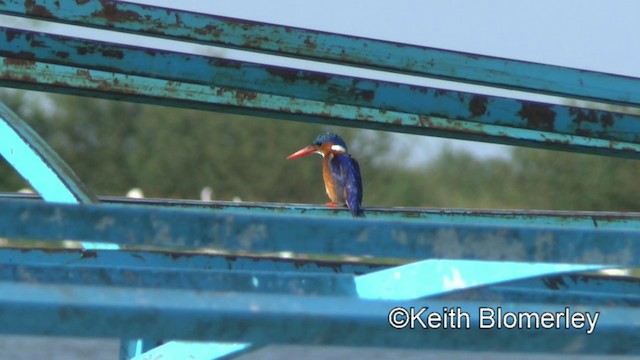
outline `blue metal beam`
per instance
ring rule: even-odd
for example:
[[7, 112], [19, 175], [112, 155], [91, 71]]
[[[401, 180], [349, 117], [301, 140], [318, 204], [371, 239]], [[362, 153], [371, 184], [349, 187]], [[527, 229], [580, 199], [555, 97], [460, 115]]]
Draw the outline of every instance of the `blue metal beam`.
[[[211, 340], [229, 342], [248, 342], [254, 344], [314, 344], [436, 349], [496, 350], [526, 352], [544, 352], [557, 351], [588, 354], [640, 354], [637, 344], [640, 336], [636, 330], [640, 323], [639, 309], [588, 305], [573, 308], [567, 305], [557, 305], [522, 303], [473, 302], [463, 301], [454, 304], [435, 300], [402, 302], [394, 301], [370, 301], [348, 298], [256, 294], [250, 297], [240, 294], [222, 294], [215, 292], [160, 289], [138, 289], [65, 285], [0, 283], [0, 333], [94, 337], [130, 337], [142, 334], [157, 339]], [[599, 315], [595, 328], [590, 328], [598, 341], [588, 341], [587, 329], [565, 329], [562, 321], [560, 329], [499, 330], [495, 328], [480, 329], [480, 324], [490, 325], [480, 318], [480, 310], [486, 308], [504, 312], [551, 313], [579, 312]], [[417, 323], [418, 328], [398, 330], [390, 326], [388, 319], [391, 310], [400, 306], [406, 309], [428, 307], [427, 311], [440, 313], [453, 306], [468, 314], [468, 329], [424, 329]]]
[[[5, 64], [0, 71], [0, 85], [87, 96], [97, 96], [106, 98], [209, 110], [233, 112], [277, 118], [418, 134], [546, 148], [634, 158], [640, 158], [640, 144], [558, 133], [553, 128], [537, 127], [530, 129], [429, 116], [367, 107], [349, 105], [255, 92], [246, 90], [187, 83], [177, 81], [158, 79], [80, 68], [0, 57], [0, 63]], [[543, 120], [549, 113], [547, 107], [523, 103], [521, 117], [534, 119], [533, 124], [537, 124], [541, 113]], [[432, 96], [437, 97], [435, 91]]]
[[[485, 224], [490, 225], [498, 222], [510, 225], [524, 225], [566, 227], [577, 227], [589, 229], [603, 228], [610, 229], [633, 229], [640, 226], [640, 213], [626, 212], [566, 211], [532, 210], [459, 209], [441, 208], [408, 208], [400, 207], [392, 208], [366, 207], [367, 218], [373, 219], [382, 218], [389, 220], [400, 220], [442, 222], [454, 224]], [[313, 215], [349, 218], [353, 217], [346, 208], [339, 208], [316, 205], [273, 203], [238, 202], [224, 201], [206, 201], [179, 199], [157, 199], [152, 198], [136, 199], [123, 197], [103, 196], [98, 199], [103, 203], [167, 207], [170, 208], [210, 209], [219, 212], [253, 212], [262, 214]], [[36, 195], [13, 193], [0, 193], [0, 200], [36, 200], [40, 198]]]
[[361, 259], [357, 261], [348, 261], [344, 259], [324, 260], [300, 257], [270, 256], [255, 256], [231, 254], [206, 254], [189, 252], [165, 251], [120, 250], [121, 251], [48, 248], [44, 249], [32, 248], [0, 248], [0, 264], [35, 266], [97, 267], [101, 268], [110, 266], [125, 269], [132, 269], [152, 267], [162, 269], [213, 270], [302, 272], [335, 274], [342, 273], [358, 275], [387, 268], [391, 263], [385, 264], [378, 259]]
[[636, 277], [613, 276], [593, 274], [561, 274], [551, 276], [506, 282], [498, 284], [439, 295], [433, 298], [442, 301], [455, 303], [459, 301], [531, 302], [563, 305], [570, 304], [590, 305], [603, 304], [615, 306], [640, 307], [640, 278]]
[[5, 28], [0, 28], [0, 38], [5, 38], [6, 42], [0, 42], [0, 55], [20, 61], [34, 61], [72, 66], [188, 83], [237, 89], [331, 103], [389, 110], [426, 116], [460, 120], [487, 125], [495, 125], [630, 142], [640, 142], [640, 116], [554, 105], [540, 104], [519, 100], [407, 85], [299, 70], [150, 49], [136, 48], [114, 44]]
[[[640, 232], [636, 229], [596, 229], [515, 225], [458, 224], [378, 219], [354, 219], [247, 213], [220, 213], [208, 210], [162, 208], [111, 204], [76, 206], [25, 201], [2, 201], [0, 208], [0, 236], [44, 240], [89, 239], [126, 245], [178, 249], [211, 248], [252, 253], [272, 253], [286, 251], [298, 254], [369, 256], [384, 258], [424, 259], [435, 258], [520, 261], [637, 266], [640, 262], [633, 254], [640, 253]], [[28, 226], [36, 221], [40, 226]]]
[[301, 58], [404, 73], [420, 76], [563, 96], [640, 106], [640, 95], [637, 91], [639, 79], [567, 68], [397, 43], [249, 21], [117, 1], [99, 1], [79, 2], [71, 0], [38, 0], [27, 2], [16, 0], [6, 0], [0, 3], [0, 13], [66, 23], [192, 42]]
[[255, 256], [231, 254], [206, 254], [189, 252], [128, 250], [123, 249], [119, 251], [52, 248], [41, 249], [35, 248], [0, 248], [0, 264], [62, 266], [97, 267], [101, 268], [110, 266], [126, 269], [132, 269], [152, 267], [163, 269], [222, 270], [247, 271], [271, 271], [294, 272], [327, 273], [333, 274], [342, 273], [358, 275], [380, 270], [399, 263], [384, 262], [379, 259], [362, 259], [350, 261], [344, 259], [324, 260], [294, 256], [288, 257], [278, 254], [263, 256]]
[[88, 267], [76, 266], [68, 267], [57, 265], [26, 265], [0, 264], [0, 281], [18, 282], [40, 284], [59, 284], [126, 287], [133, 288], [155, 288], [201, 290], [225, 292], [242, 292], [249, 296], [253, 293], [275, 293], [295, 295], [311, 295], [356, 296], [354, 276], [350, 274], [312, 273], [306, 272], [208, 270], [145, 268], [123, 268], [115, 264], [103, 267]]

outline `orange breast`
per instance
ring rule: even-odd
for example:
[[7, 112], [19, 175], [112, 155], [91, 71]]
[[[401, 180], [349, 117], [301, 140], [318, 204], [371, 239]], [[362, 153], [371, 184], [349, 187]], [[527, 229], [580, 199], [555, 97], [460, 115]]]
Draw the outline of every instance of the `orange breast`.
[[329, 167], [329, 162], [332, 156], [329, 154], [323, 157], [323, 163], [322, 170], [324, 183], [327, 196], [328, 196], [333, 204], [338, 205], [338, 195], [335, 191], [335, 185]]

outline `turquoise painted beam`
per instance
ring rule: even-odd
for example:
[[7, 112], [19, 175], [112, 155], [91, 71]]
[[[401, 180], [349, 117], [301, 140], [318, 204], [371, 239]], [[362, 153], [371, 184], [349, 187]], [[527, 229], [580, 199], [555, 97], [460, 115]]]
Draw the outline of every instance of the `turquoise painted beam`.
[[103, 71], [30, 61], [16, 61], [0, 56], [0, 63], [5, 64], [0, 71], [0, 85], [87, 96], [95, 96], [113, 99], [218, 111], [225, 111], [292, 120], [402, 132], [423, 135], [443, 136], [461, 139], [493, 142], [634, 158], [640, 158], [640, 144], [557, 133], [551, 130], [536, 130], [442, 118], [382, 109], [333, 103], [243, 90], [127, 75]]
[[[634, 229], [640, 227], [640, 213], [635, 212], [565, 211], [537, 210], [520, 210], [445, 208], [372, 207], [365, 207], [367, 218], [374, 219], [400, 220], [457, 224], [483, 224], [490, 225], [498, 223], [503, 223], [507, 225], [525, 225], [563, 227], [576, 227], [588, 229]], [[321, 205], [280, 203], [216, 201], [204, 201], [184, 199], [168, 199], [152, 198], [136, 199], [121, 197], [104, 196], [98, 198], [101, 203], [149, 206], [169, 208], [206, 209], [220, 213], [233, 213], [238, 212], [249, 213], [295, 215], [316, 215], [320, 216], [348, 218], [352, 217], [346, 208], [337, 208]], [[36, 195], [12, 193], [0, 193], [0, 200], [36, 200], [40, 198]]]
[[89, 268], [90, 267], [103, 268], [111, 266], [123, 269], [136, 269], [149, 267], [170, 270], [229, 270], [241, 272], [254, 271], [269, 271], [315, 273], [320, 274], [353, 274], [358, 275], [387, 268], [391, 264], [377, 259], [359, 259], [347, 260], [342, 258], [328, 259], [309, 258], [280, 254], [271, 254], [262, 256], [228, 253], [197, 253], [174, 250], [154, 251], [120, 249], [119, 251], [58, 248], [47, 248], [43, 249], [35, 248], [0, 248], [0, 264], [32, 266], [59, 266]]
[[[0, 282], [0, 333], [58, 336], [102, 337], [130, 337], [143, 333], [151, 338], [250, 343], [255, 344], [312, 344], [432, 349], [465, 349], [469, 351], [511, 351], [537, 353], [558, 351], [582, 354], [638, 354], [638, 329], [640, 316], [638, 308], [601, 305], [587, 305], [576, 307], [556, 304], [458, 301], [454, 304], [438, 300], [398, 301], [379, 301], [340, 297], [293, 296], [257, 294], [248, 298], [243, 293], [222, 295], [217, 292], [162, 289], [131, 289], [125, 288]], [[577, 312], [592, 319], [598, 314], [596, 323], [587, 327], [586, 323], [565, 330], [565, 322], [557, 323], [561, 328], [516, 330], [504, 328], [504, 313], [561, 313], [564, 319], [567, 310], [571, 318]], [[465, 328], [426, 329], [416, 320], [412, 330], [402, 316], [401, 310], [418, 312], [425, 307], [422, 322], [427, 326], [426, 317], [431, 312], [442, 315], [449, 307], [469, 314], [458, 323]], [[586, 341], [588, 331], [596, 337], [598, 341]], [[495, 318], [501, 318], [503, 328], [498, 330]], [[486, 317], [494, 319], [493, 327]], [[393, 321], [397, 329], [391, 326], [389, 318]], [[496, 315], [499, 308], [503, 316]]]
[[0, 3], [0, 13], [5, 14], [165, 38], [176, 40], [262, 52], [272, 54], [355, 66], [468, 83], [547, 94], [631, 105], [640, 105], [640, 94], [637, 90], [640, 79], [622, 76], [466, 53], [370, 39], [224, 17], [129, 3], [122, 1], [93, 1], [81, 2], [69, 0], [39, 0], [26, 2], [17, 0], [6, 0]]
[[[390, 258], [414, 260], [440, 258], [478, 260], [591, 264], [634, 267], [640, 264], [640, 260], [632, 254], [640, 253], [640, 232], [637, 228], [615, 229], [589, 229], [582, 227], [563, 227], [496, 224], [455, 224], [439, 222], [423, 222], [394, 219], [353, 219], [298, 215], [260, 214], [251, 212], [220, 213], [204, 210], [108, 204], [77, 206], [26, 201], [2, 201], [0, 208], [0, 236], [11, 238], [27, 238], [53, 241], [67, 239], [87, 239], [124, 245], [171, 249], [196, 249], [209, 248], [233, 252], [242, 251], [250, 254], [287, 252], [328, 256], [344, 256]], [[38, 227], [23, 226], [25, 222], [37, 221]]]
[[170, 81], [251, 91], [317, 101], [408, 113], [426, 116], [460, 120], [486, 125], [496, 125], [619, 141], [640, 142], [640, 116], [557, 105], [536, 103], [507, 98], [409, 85], [278, 67], [153, 49], [137, 48], [109, 43], [4, 28], [0, 28], [0, 40], [4, 37], [6, 41], [0, 43], [0, 55], [10, 58], [15, 62], [25, 61], [28, 68], [30, 61], [49, 63], [106, 71]]
[[502, 261], [493, 262], [465, 260], [440, 260], [425, 260], [374, 272], [356, 277], [355, 284], [358, 295], [364, 299], [405, 300], [444, 294], [455, 291], [491, 285], [507, 281], [512, 281], [548, 275], [559, 275], [564, 273], [594, 271], [605, 269], [603, 265], [575, 264], [557, 264], [549, 263], [543, 264]]

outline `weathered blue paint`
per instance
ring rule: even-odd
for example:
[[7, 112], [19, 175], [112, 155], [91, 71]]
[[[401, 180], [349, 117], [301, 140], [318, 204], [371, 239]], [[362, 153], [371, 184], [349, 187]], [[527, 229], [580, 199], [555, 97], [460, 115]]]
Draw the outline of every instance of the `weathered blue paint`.
[[[222, 341], [199, 348], [191, 343], [169, 342], [146, 356], [215, 351], [217, 356], [269, 343], [318, 344], [483, 350], [502, 349], [532, 352], [571, 351], [582, 354], [636, 353], [640, 282], [580, 274], [558, 275], [558, 271], [595, 270], [607, 266], [639, 266], [634, 256], [640, 251], [639, 214], [494, 212], [368, 209], [368, 219], [344, 219], [345, 211], [305, 206], [212, 203], [207, 205], [145, 201], [145, 206], [110, 204], [76, 206], [0, 199], [0, 236], [41, 240], [86, 239], [136, 246], [143, 250], [31, 249], [0, 249], [0, 332], [51, 335], [130, 337]], [[295, 120], [640, 158], [640, 118], [635, 116], [420, 87], [159, 51], [0, 28], [0, 85], [184, 107], [244, 113]], [[0, 12], [314, 59], [528, 91], [639, 105], [638, 79], [444, 51], [111, 1], [28, 1], [0, 0]], [[586, 341], [584, 331], [478, 331], [480, 306], [527, 312], [560, 311], [580, 304], [579, 310], [602, 313], [597, 329], [598, 341]], [[440, 309], [458, 306], [471, 313], [471, 327], [462, 338], [452, 331], [395, 331], [385, 321], [391, 308], [400, 305]], [[123, 341], [121, 359], [143, 356], [157, 341]], [[202, 255], [201, 248], [214, 248], [218, 255]], [[389, 267], [418, 259], [432, 259], [394, 268]], [[294, 253], [295, 259], [284, 259], [281, 252]], [[342, 255], [354, 256], [348, 264]]]
[[[619, 266], [634, 266], [640, 264], [640, 260], [632, 254], [640, 253], [640, 231], [636, 229], [593, 229], [561, 227], [511, 226], [504, 224], [457, 224], [377, 219], [354, 219], [247, 213], [219, 213], [194, 209], [152, 208], [145, 206], [101, 204], [80, 207], [63, 204], [50, 204], [31, 201], [2, 201], [0, 208], [0, 236], [44, 240], [83, 239], [127, 245], [175, 249], [213, 248], [228, 251], [245, 251], [253, 253], [290, 251], [294, 253], [333, 256], [348, 255], [360, 257], [367, 256], [386, 258], [421, 259], [437, 258], [592, 264]], [[24, 226], [25, 222], [38, 221], [39, 227]], [[331, 220], [332, 226], [326, 227], [326, 220]]]
[[0, 102], [0, 144], [0, 154], [40, 195], [44, 200], [61, 203], [88, 203], [94, 201], [95, 197], [82, 184], [73, 172], [43, 140], [21, 119], [4, 104]]
[[268, 53], [411, 74], [415, 75], [533, 92], [634, 105], [640, 105], [640, 95], [637, 91], [638, 79], [628, 77], [499, 58], [335, 34], [190, 12], [122, 2], [109, 1], [37, 0], [26, 3], [18, 0], [5, 0], [0, 5], [0, 13], [68, 23], [159, 37]]
[[53, 63], [172, 81], [245, 90], [262, 93], [371, 108], [376, 108], [420, 115], [467, 121], [487, 125], [496, 125], [629, 142], [638, 142], [640, 138], [640, 116], [584, 109], [566, 106], [534, 103], [520, 100], [371, 80], [229, 60], [150, 49], [136, 48], [108, 43], [0, 28], [0, 38], [5, 37], [8, 41], [0, 43], [0, 55], [17, 60], [10, 60], [29, 68], [33, 59], [43, 63]]
[[35, 90], [94, 96], [156, 104], [241, 113], [286, 119], [402, 132], [407, 133], [449, 137], [470, 140], [477, 140], [508, 144], [575, 151], [598, 154], [640, 158], [640, 144], [557, 133], [545, 128], [536, 130], [427, 116], [375, 108], [330, 103], [249, 91], [135, 76], [95, 70], [35, 62], [16, 62], [0, 56], [0, 62], [5, 65], [0, 72], [0, 85], [28, 88]]
[[[524, 210], [463, 209], [384, 207], [367, 207], [367, 218], [375, 219], [382, 218], [389, 220], [425, 221], [455, 224], [488, 224], [505, 223], [509, 225], [525, 225], [581, 228], [592, 229], [600, 228], [611, 229], [633, 229], [640, 226], [640, 213], [626, 212], [568, 211]], [[333, 217], [352, 217], [346, 208], [334, 208], [321, 205], [294, 204], [217, 201], [208, 201], [173, 199], [134, 199], [122, 197], [102, 196], [98, 201], [112, 204], [149, 205], [170, 208], [207, 209], [221, 213], [233, 213], [237, 212], [266, 214], [315, 215]], [[39, 199], [37, 195], [9, 193], [0, 193], [0, 200], [32, 200]]]
[[237, 353], [251, 346], [247, 343], [217, 343], [216, 347], [208, 343], [172, 341], [130, 359], [133, 360], [166, 359], [181, 359], [204, 360], [209, 360], [221, 358], [228, 355]]
[[463, 301], [485, 301], [559, 304], [560, 305], [572, 304], [589, 305], [631, 306], [640, 307], [640, 279], [636, 277], [612, 276], [593, 274], [568, 274], [566, 275], [555, 275], [538, 278], [531, 278], [523, 280], [509, 281], [495, 285], [457, 291], [432, 297], [439, 300], [452, 302]]
[[[558, 351], [585, 354], [639, 354], [637, 342], [640, 335], [635, 331], [640, 324], [640, 309], [632, 307], [625, 308], [603, 305], [587, 305], [579, 307], [580, 311], [600, 314], [595, 330], [598, 341], [590, 341], [585, 329], [567, 330], [563, 329], [517, 330], [479, 329], [479, 308], [486, 307], [516, 312], [521, 311], [541, 313], [546, 311], [563, 312], [568, 305], [500, 302], [484, 301], [480, 302], [462, 301], [454, 303], [436, 300], [398, 301], [376, 301], [342, 297], [318, 297], [256, 294], [250, 297], [241, 294], [163, 289], [126, 289], [115, 287], [13, 283], [0, 282], [0, 333], [94, 337], [134, 336], [141, 333], [153, 338], [231, 342], [249, 342], [253, 344], [315, 344], [434, 349], [493, 350], [527, 352], [543, 352]], [[469, 313], [469, 329], [440, 329], [436, 331], [417, 329], [394, 330], [387, 322], [389, 311], [397, 306], [421, 308], [427, 306], [433, 311], [442, 312], [443, 308], [457, 307]], [[464, 337], [455, 335], [464, 330]]]
[[507, 281], [562, 273], [599, 270], [605, 268], [598, 265], [549, 264], [520, 263], [504, 261], [491, 262], [462, 260], [426, 260], [375, 272], [356, 277], [355, 282], [358, 295], [364, 299], [405, 300], [443, 294], [458, 290], [479, 287]]
[[135, 288], [158, 288], [203, 290], [225, 292], [244, 292], [248, 297], [252, 293], [268, 293], [300, 295], [312, 295], [355, 296], [354, 276], [350, 274], [312, 273], [308, 272], [242, 271], [216, 270], [170, 269], [141, 267], [135, 268], [124, 268], [115, 262], [106, 267], [84, 267], [80, 266], [64, 267], [57, 265], [18, 265], [4, 264], [0, 266], [0, 281], [83, 285], [100, 286], [113, 286]]
[[226, 270], [263, 272], [261, 271], [302, 272], [337, 274], [341, 273], [358, 275], [387, 268], [398, 263], [383, 262], [379, 259], [364, 259], [349, 262], [343, 259], [321, 259], [294, 257], [285, 257], [278, 254], [256, 256], [232, 254], [206, 254], [189, 252], [171, 251], [120, 250], [116, 252], [107, 250], [57, 249], [32, 249], [28, 248], [14, 249], [0, 248], [0, 264], [35, 266], [95, 267], [100, 268], [115, 266], [121, 269], [136, 269], [149, 267], [170, 270], [196, 270], [205, 271]]

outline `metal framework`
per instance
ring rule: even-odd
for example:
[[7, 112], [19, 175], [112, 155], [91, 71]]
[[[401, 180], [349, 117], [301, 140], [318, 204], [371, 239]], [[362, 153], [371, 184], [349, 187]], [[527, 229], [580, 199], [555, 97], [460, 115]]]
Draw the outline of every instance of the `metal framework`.
[[[76, 248], [0, 248], [0, 333], [62, 336], [123, 338], [120, 359], [134, 359], [185, 356], [202, 359], [230, 356], [270, 344], [318, 344], [402, 348], [600, 354], [639, 354], [640, 282], [637, 278], [600, 276], [594, 270], [640, 266], [640, 214], [408, 209], [367, 209], [366, 219], [353, 219], [344, 211], [301, 205], [208, 203], [173, 200], [133, 200], [94, 197], [73, 172], [23, 120], [0, 102], [0, 154], [34, 187], [39, 196], [0, 195], [0, 238], [46, 240], [59, 245], [70, 238], [82, 244]], [[640, 158], [640, 117], [634, 115], [323, 73], [0, 27], [0, 86], [217, 111], [252, 114], [276, 118], [633, 158]], [[415, 46], [114, 1], [0, 0], [0, 13], [29, 18], [421, 76], [528, 92], [640, 107], [640, 79]], [[491, 324], [482, 311], [563, 317], [593, 316], [593, 326], [583, 319], [582, 326], [557, 320], [550, 329], [541, 324], [522, 330]], [[464, 323], [462, 329], [429, 322], [428, 312], [446, 318], [451, 308]]]

